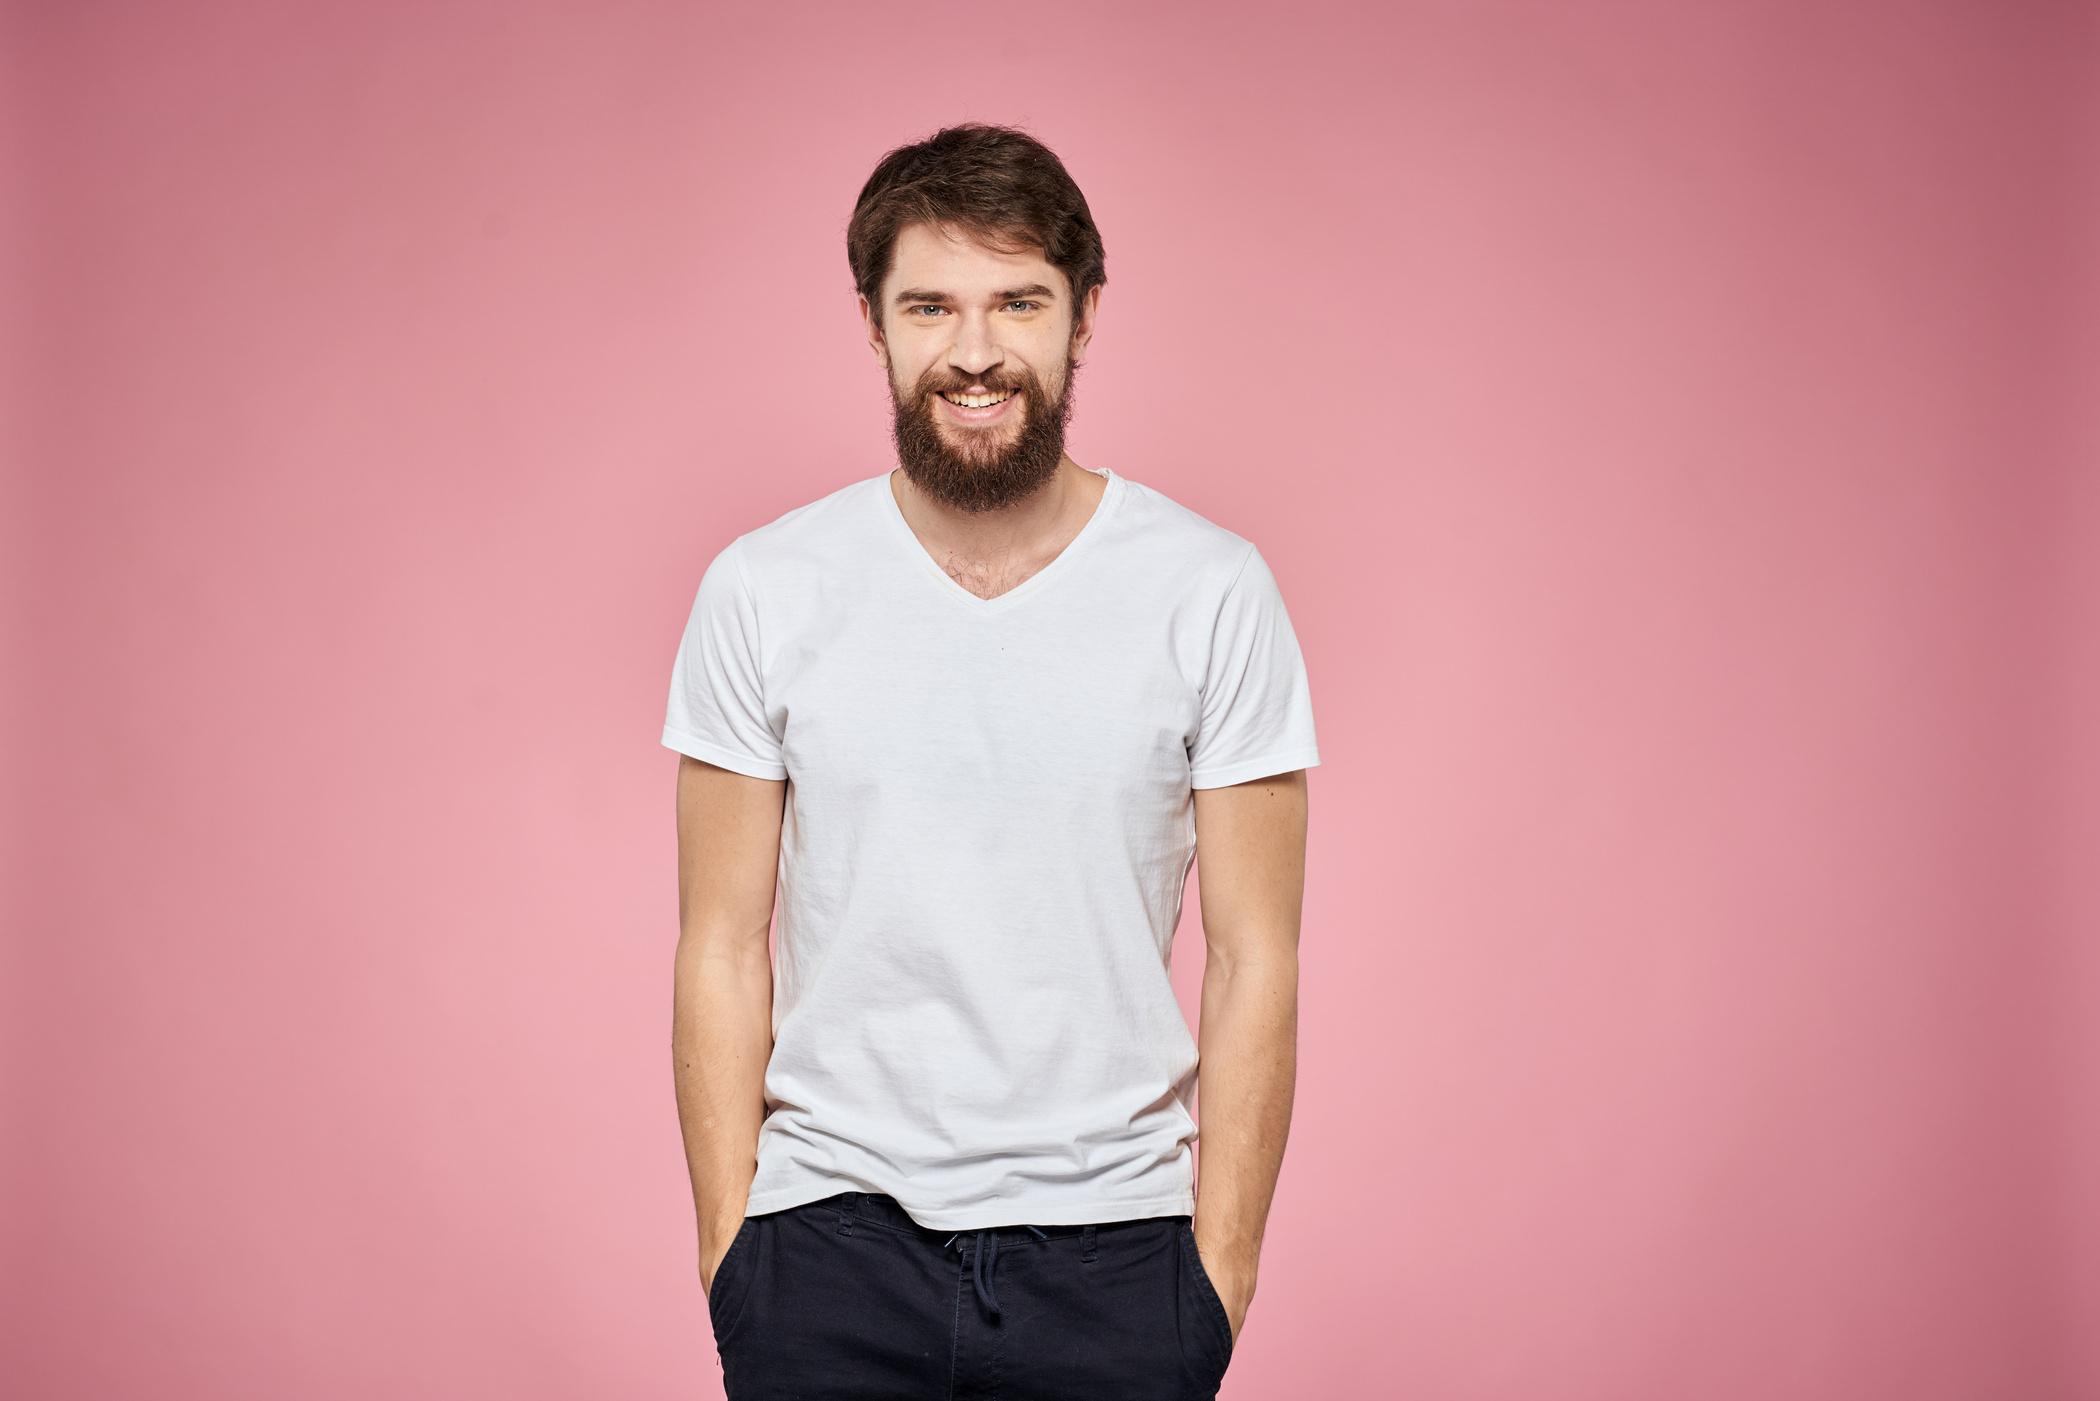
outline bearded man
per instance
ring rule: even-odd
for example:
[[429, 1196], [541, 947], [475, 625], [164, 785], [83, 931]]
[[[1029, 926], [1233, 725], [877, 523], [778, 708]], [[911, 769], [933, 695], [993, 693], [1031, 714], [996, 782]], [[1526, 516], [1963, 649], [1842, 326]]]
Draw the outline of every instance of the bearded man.
[[[1087, 202], [1054, 153], [1022, 132], [970, 124], [888, 154], [862, 189], [846, 239], [869, 343], [893, 390], [898, 470], [861, 481], [735, 540], [708, 568], [677, 657], [664, 742], [677, 751], [681, 911], [674, 1009], [675, 1081], [698, 1220], [700, 1269], [730, 1398], [1174, 1398], [1215, 1396], [1254, 1291], [1263, 1231], [1286, 1140], [1294, 1080], [1297, 960], [1309, 766], [1318, 762], [1303, 664], [1273, 577], [1252, 545], [1120, 475], [1083, 469], [1063, 451], [1074, 375], [1094, 334], [1106, 264]], [[1199, 1037], [1192, 1039], [1169, 981], [1168, 960], [1190, 863], [1197, 866], [1206, 949]]]

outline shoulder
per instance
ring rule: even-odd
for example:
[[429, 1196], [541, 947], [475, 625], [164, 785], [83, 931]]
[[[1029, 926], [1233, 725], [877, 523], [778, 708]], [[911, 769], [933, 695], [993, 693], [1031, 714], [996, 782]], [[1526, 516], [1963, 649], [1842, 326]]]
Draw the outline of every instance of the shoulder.
[[1156, 490], [1126, 478], [1119, 478], [1125, 493], [1117, 514], [1127, 541], [1179, 577], [1204, 583], [1219, 590], [1227, 588], [1249, 563], [1260, 558], [1252, 542], [1211, 521]]
[[719, 558], [734, 565], [750, 585], [785, 575], [790, 577], [826, 567], [836, 568], [868, 548], [883, 526], [880, 514], [888, 479], [886, 474], [853, 483], [736, 538]]

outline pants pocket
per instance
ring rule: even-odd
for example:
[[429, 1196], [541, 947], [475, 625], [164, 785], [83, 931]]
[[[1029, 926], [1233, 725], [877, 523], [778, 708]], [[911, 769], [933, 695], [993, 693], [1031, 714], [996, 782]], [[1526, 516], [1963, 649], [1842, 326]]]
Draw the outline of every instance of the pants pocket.
[[1235, 1347], [1229, 1321], [1222, 1300], [1204, 1266], [1195, 1241], [1192, 1224], [1184, 1220], [1179, 1231], [1186, 1270], [1200, 1312], [1206, 1323], [1216, 1358], [1216, 1379], [1221, 1381]]
[[750, 1259], [753, 1254], [753, 1242], [758, 1230], [758, 1218], [746, 1217], [717, 1267], [707, 1298], [711, 1322], [719, 1347], [740, 1314], [751, 1276]]

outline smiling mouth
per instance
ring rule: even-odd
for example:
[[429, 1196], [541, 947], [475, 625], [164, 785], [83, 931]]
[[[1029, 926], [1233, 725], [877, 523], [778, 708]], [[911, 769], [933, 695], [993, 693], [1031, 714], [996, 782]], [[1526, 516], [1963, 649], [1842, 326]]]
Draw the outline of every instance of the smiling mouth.
[[940, 397], [957, 407], [970, 408], [985, 408], [997, 405], [1012, 397], [1015, 391], [1009, 390], [999, 393], [974, 394], [943, 392]]

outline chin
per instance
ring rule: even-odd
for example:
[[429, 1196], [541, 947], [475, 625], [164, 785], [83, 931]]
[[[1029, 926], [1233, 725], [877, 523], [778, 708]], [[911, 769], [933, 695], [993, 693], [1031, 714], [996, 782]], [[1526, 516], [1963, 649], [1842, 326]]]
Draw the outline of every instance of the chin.
[[995, 464], [1006, 456], [1020, 439], [1019, 424], [1008, 431], [1001, 431], [1007, 428], [956, 432], [951, 426], [943, 425], [939, 431], [942, 440], [956, 455], [973, 467], [985, 467]]

